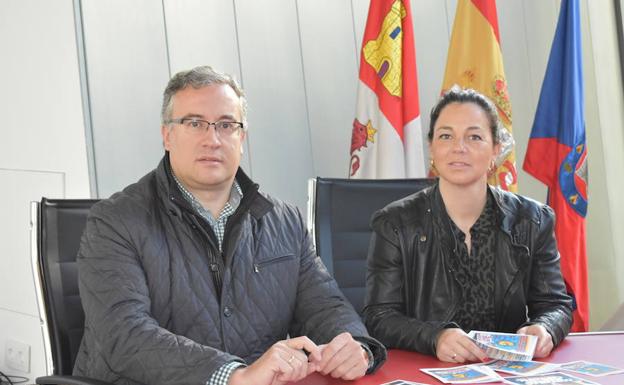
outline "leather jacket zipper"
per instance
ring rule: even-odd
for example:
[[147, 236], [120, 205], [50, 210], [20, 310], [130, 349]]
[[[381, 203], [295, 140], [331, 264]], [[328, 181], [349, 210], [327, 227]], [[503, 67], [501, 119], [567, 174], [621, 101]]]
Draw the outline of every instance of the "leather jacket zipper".
[[[524, 266], [519, 267], [511, 282], [503, 294], [501, 306], [501, 311], [496, 321], [498, 326], [500, 326], [508, 311], [510, 303], [510, 297], [509, 295], [515, 287], [517, 287], [524, 271]], [[503, 230], [502, 232], [508, 236], [511, 247], [510, 253], [514, 254], [513, 250], [517, 248], [520, 249], [528, 256], [530, 255], [529, 249], [526, 245], [517, 243], [514, 238], [511, 234]]]

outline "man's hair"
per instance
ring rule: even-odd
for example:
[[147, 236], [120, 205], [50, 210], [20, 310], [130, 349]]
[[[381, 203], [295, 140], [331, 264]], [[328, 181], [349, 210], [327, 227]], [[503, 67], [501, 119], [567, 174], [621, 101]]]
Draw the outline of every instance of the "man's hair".
[[443, 94], [431, 111], [428, 138], [430, 143], [433, 139], [434, 127], [443, 109], [448, 105], [452, 103], [471, 103], [475, 104], [481, 108], [488, 118], [489, 123], [494, 145], [500, 142], [499, 134], [500, 130], [500, 119], [497, 112], [497, 108], [492, 101], [482, 94], [473, 89], [462, 89], [454, 85], [450, 90]]
[[240, 86], [234, 78], [227, 74], [219, 72], [208, 66], [199, 66], [189, 70], [179, 72], [172, 77], [168, 83], [163, 95], [163, 102], [161, 112], [161, 122], [164, 126], [167, 121], [172, 118], [173, 100], [176, 93], [190, 86], [197, 89], [211, 85], [218, 84], [228, 85], [234, 90], [240, 101], [242, 120], [246, 128], [246, 123], [247, 103], [244, 92]]

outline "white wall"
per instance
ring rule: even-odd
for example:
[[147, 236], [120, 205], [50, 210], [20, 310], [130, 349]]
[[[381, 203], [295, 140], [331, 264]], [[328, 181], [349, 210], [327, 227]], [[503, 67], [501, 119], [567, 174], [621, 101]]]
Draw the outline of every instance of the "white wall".
[[[355, 100], [359, 51], [367, 14], [368, 0], [231, 0], [98, 1], [82, 0], [85, 48], [98, 189], [94, 194], [104, 197], [128, 184], [153, 168], [162, 153], [158, 125], [161, 93], [170, 74], [205, 63], [235, 75], [242, 83], [248, 94], [250, 131], [243, 165], [265, 191], [305, 207], [307, 178], [315, 176], [345, 177], [348, 169], [348, 155]], [[4, 53], [0, 65], [0, 114], [3, 118], [0, 160], [0, 210], [2, 217], [0, 233], [0, 370], [6, 371], [3, 357], [6, 338], [16, 339], [32, 346], [32, 375], [43, 374], [43, 356], [29, 262], [28, 202], [42, 197], [90, 197], [78, 61], [72, 0], [0, 0], [0, 48]], [[588, 231], [592, 315], [591, 328], [598, 328], [624, 298], [624, 289], [615, 277], [624, 275], [624, 222], [624, 205], [617, 194], [624, 187], [618, 172], [624, 165], [622, 91], [611, 0], [582, 0], [582, 14], [586, 95], [587, 138], [590, 157], [590, 200]], [[520, 170], [558, 15], [559, 0], [524, 1], [509, 0], [498, 3], [499, 28], [513, 112], [513, 128], [517, 146], [520, 192], [543, 201], [546, 195], [546, 188]], [[423, 128], [428, 125], [428, 113], [439, 93], [456, 4], [455, 0], [435, 1], [412, 0]]]
[[31, 375], [46, 373], [33, 280], [30, 266], [29, 215], [30, 201], [40, 200], [42, 196], [57, 198], [89, 197], [90, 193], [74, 24], [72, 1], [0, 0], [0, 48], [2, 55], [0, 62], [0, 115], [3, 121], [1, 125], [0, 178], [2, 185], [0, 191], [0, 370], [6, 373], [23, 374], [8, 368], [4, 361], [5, 344], [8, 338], [31, 345]]

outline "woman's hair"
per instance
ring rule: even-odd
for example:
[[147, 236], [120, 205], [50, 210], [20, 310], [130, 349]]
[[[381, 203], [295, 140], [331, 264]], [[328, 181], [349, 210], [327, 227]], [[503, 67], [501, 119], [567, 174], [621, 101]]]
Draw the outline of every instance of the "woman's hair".
[[443, 109], [448, 105], [452, 103], [473, 103], [480, 107], [485, 113], [488, 118], [494, 145], [499, 143], [500, 121], [496, 107], [490, 99], [473, 89], [462, 89], [458, 87], [453, 87], [441, 96], [437, 103], [431, 110], [428, 137], [429, 142], [433, 140], [434, 127]]

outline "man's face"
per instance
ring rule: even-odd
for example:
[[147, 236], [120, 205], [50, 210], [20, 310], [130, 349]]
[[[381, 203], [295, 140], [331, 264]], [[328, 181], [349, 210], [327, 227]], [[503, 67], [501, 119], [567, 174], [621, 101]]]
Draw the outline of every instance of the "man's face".
[[[174, 123], [161, 128], [165, 149], [169, 151], [172, 169], [177, 178], [188, 188], [193, 192], [230, 189], [240, 162], [243, 142], [245, 133], [242, 129], [232, 135], [218, 135], [214, 126], [210, 126], [207, 131], [200, 132], [187, 129], [186, 125]], [[177, 92], [173, 97], [173, 105], [171, 119], [194, 118], [210, 122], [227, 121], [242, 122], [242, 116], [240, 99], [229, 85], [215, 84], [197, 89], [189, 87]]]

